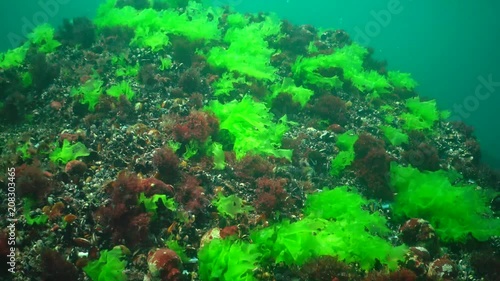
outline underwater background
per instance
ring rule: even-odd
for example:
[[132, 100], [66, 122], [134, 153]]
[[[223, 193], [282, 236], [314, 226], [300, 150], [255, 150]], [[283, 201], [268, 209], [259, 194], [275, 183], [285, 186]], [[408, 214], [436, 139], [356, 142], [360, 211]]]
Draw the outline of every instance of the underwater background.
[[[272, 12], [296, 24], [309, 24], [320, 27], [346, 30], [354, 40], [367, 47], [375, 48], [376, 58], [388, 61], [388, 68], [411, 73], [420, 85], [417, 90], [421, 96], [437, 99], [439, 108], [457, 112], [451, 117], [455, 120], [462, 120], [475, 128], [482, 150], [482, 160], [496, 168], [500, 168], [500, 101], [500, 53], [499, 49], [500, 19], [499, 21], [500, 2], [495, 0], [473, 1], [437, 1], [427, 0], [419, 1], [403, 0], [399, 1], [377, 0], [338, 1], [312, 0], [308, 1], [288, 0], [251, 1], [247, 0], [210, 0], [205, 3], [215, 5], [230, 5], [240, 12]], [[27, 18], [31, 22], [36, 22], [36, 14], [45, 7], [50, 7], [53, 2], [59, 3], [57, 11], [46, 17], [40, 17], [41, 21], [45, 19], [54, 26], [60, 25], [62, 19], [83, 16], [93, 17], [98, 6], [103, 1], [95, 0], [82, 1], [70, 0], [37, 1], [21, 0], [20, 1], [0, 3], [0, 9], [4, 14], [0, 20], [0, 52], [16, 46], [18, 35], [9, 38], [8, 34], [24, 35], [29, 31], [23, 30]], [[474, 98], [476, 88], [484, 81], [481, 77], [498, 83], [493, 88], [488, 88], [481, 100]], [[387, 17], [387, 7], [394, 4], [396, 12]], [[456, 109], [456, 105], [464, 110]]]
[[0, 280], [41, 281], [63, 280], [141, 281], [500, 281], [500, 178], [498, 145], [500, 73], [498, 67], [496, 3], [463, 4], [423, 1], [252, 1], [230, 0], [181, 0], [38, 0], [1, 4], [0, 47], [0, 171], [0, 218], [0, 265]]

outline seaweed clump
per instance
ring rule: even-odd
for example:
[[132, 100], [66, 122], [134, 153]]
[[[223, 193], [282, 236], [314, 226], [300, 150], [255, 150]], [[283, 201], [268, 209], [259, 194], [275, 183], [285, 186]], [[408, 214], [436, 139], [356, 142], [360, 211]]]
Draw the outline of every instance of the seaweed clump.
[[[18, 223], [21, 247], [37, 249], [41, 238], [47, 251], [18, 251], [24, 268], [30, 268], [41, 253], [40, 275], [25, 278], [53, 280], [123, 280], [127, 279], [176, 280], [199, 280], [404, 280], [457, 279], [465, 275], [462, 262], [470, 260], [474, 277], [497, 279], [498, 249], [498, 224], [500, 176], [480, 163], [484, 157], [470, 127], [445, 121], [447, 114], [437, 110], [436, 101], [420, 99], [415, 91], [417, 84], [408, 73], [387, 70], [387, 63], [373, 59], [373, 50], [352, 42], [345, 30], [318, 30], [311, 26], [297, 26], [265, 14], [243, 14], [215, 7], [205, 7], [198, 1], [174, 0], [108, 0], [100, 7], [94, 20], [79, 18], [64, 21], [56, 34], [50, 24], [36, 27], [23, 45], [0, 55], [0, 110], [6, 122], [0, 123], [1, 165], [17, 166], [15, 182], [22, 216]], [[0, 233], [0, 252], [7, 252], [7, 233]], [[62, 146], [50, 146], [57, 139]], [[468, 259], [471, 246], [475, 252]]]

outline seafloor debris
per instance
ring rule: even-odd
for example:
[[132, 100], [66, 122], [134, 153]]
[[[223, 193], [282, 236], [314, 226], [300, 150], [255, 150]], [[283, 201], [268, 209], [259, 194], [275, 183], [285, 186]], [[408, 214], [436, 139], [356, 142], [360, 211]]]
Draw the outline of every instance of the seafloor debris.
[[109, 0], [100, 7], [94, 20], [80, 18], [65, 21], [57, 30], [48, 25], [36, 26], [24, 44], [0, 55], [0, 165], [4, 173], [0, 179], [9, 196], [2, 197], [3, 206], [0, 239], [2, 278], [9, 280], [356, 280], [500, 280], [500, 233], [499, 206], [500, 175], [481, 163], [481, 151], [472, 129], [465, 124], [446, 121], [449, 113], [437, 110], [436, 101], [417, 96], [415, 81], [407, 73], [388, 71], [385, 63], [373, 60], [370, 50], [352, 41], [344, 30], [319, 30], [312, 26], [297, 26], [267, 14], [243, 14], [220, 8], [206, 8], [196, 1]]

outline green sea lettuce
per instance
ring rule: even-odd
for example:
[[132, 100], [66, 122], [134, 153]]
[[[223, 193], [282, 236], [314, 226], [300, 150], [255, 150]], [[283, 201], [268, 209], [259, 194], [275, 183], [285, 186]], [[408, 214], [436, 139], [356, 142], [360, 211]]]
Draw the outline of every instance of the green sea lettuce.
[[220, 121], [220, 129], [226, 131], [231, 135], [233, 148], [236, 154], [237, 159], [243, 158], [247, 153], [265, 155], [271, 155], [275, 157], [283, 157], [291, 161], [292, 151], [287, 149], [280, 149], [282, 139], [284, 134], [288, 129], [286, 117], [282, 117], [277, 123], [273, 122], [274, 117], [264, 103], [255, 102], [252, 97], [247, 95], [240, 101], [234, 100], [228, 103], [223, 104], [218, 101], [213, 101], [205, 109], [213, 112]]
[[435, 228], [440, 239], [444, 241], [455, 241], [462, 242], [466, 241], [469, 235], [480, 241], [487, 241], [490, 237], [500, 235], [500, 219], [495, 219], [488, 205], [494, 194], [486, 189], [479, 190], [476, 185], [453, 185], [448, 172], [444, 171], [428, 172], [421, 172], [417, 169], [412, 167], [405, 167], [391, 162], [390, 179], [391, 186], [398, 192], [393, 206], [395, 215], [405, 218], [422, 218], [428, 220]]

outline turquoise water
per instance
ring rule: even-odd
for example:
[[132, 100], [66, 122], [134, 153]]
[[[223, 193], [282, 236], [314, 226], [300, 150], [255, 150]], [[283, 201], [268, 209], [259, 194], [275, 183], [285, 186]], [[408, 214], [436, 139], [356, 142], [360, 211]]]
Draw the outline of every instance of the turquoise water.
[[[379, 1], [277, 1], [207, 0], [213, 5], [233, 4], [235, 11], [217, 15], [195, 3], [183, 3], [171, 9], [156, 5], [148, 9], [149, 1], [184, 1], [188, 0], [33, 0], [1, 5], [0, 50], [21, 46], [0, 56], [0, 168], [7, 172], [0, 180], [7, 191], [0, 235], [0, 267], [19, 272], [10, 279], [0, 270], [0, 280], [220, 280], [305, 280], [500, 280], [500, 242], [500, 176], [475, 160], [479, 147], [467, 128], [452, 126], [436, 109], [435, 99], [453, 118], [475, 126], [483, 148], [483, 160], [500, 167], [497, 148], [500, 77], [495, 39], [499, 27], [494, 14], [499, 5], [472, 6], [389, 0]], [[94, 25], [87, 18], [62, 25], [63, 19], [84, 16], [95, 18]], [[272, 12], [278, 16], [244, 15], [238, 12]], [[415, 82], [408, 73], [421, 83], [415, 94]], [[107, 2], [95, 17], [97, 5]], [[279, 26], [279, 18], [293, 22]], [[383, 60], [388, 61], [389, 72], [384, 69]], [[351, 45], [345, 34], [356, 42]], [[373, 55], [362, 45], [372, 48]]]
[[[366, 45], [374, 48], [379, 59], [387, 59], [389, 68], [412, 73], [414, 77], [420, 84], [418, 90], [421, 96], [436, 98], [441, 109], [453, 110], [455, 117], [463, 120], [476, 128], [476, 133], [483, 147], [483, 159], [500, 168], [500, 150], [496, 142], [500, 137], [500, 82], [500, 77], [498, 41], [500, 30], [500, 22], [497, 18], [500, 10], [500, 2], [491, 0], [478, 2], [432, 1], [428, 0], [418, 1], [405, 0], [399, 1], [375, 0], [353, 1], [335, 1], [315, 0], [309, 1], [287, 0], [264, 1], [224, 0], [211, 0], [211, 4], [230, 4], [240, 11], [256, 12], [260, 11], [275, 12], [280, 16], [298, 24], [308, 24], [328, 28], [341, 28], [349, 32], [353, 38]], [[47, 21], [56, 26], [60, 24], [63, 18], [69, 18], [77, 16], [93, 16], [97, 7], [101, 1], [51, 0], [30, 1], [22, 0], [8, 3], [4, 1], [0, 4], [0, 8], [4, 13], [0, 23], [0, 52], [12, 47], [17, 44], [30, 27], [31, 23], [41, 23]], [[490, 87], [483, 82], [489, 81]]]

